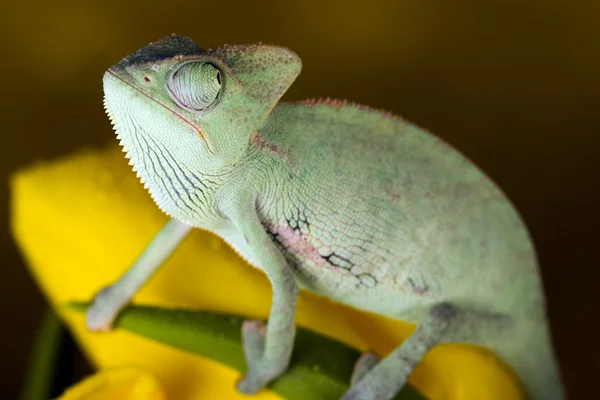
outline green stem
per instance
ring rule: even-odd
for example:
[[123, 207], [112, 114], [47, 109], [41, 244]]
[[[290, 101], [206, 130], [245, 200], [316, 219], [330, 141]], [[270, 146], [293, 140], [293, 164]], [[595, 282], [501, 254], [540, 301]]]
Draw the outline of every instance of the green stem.
[[[241, 327], [244, 317], [199, 311], [132, 305], [125, 310], [115, 322], [115, 327], [127, 330], [170, 346], [214, 360], [243, 373], [246, 368], [241, 341]], [[289, 400], [302, 400], [307, 399], [322, 400], [339, 399], [348, 388], [354, 364], [360, 355], [357, 351], [339, 342], [306, 329], [298, 328], [290, 366], [286, 373], [271, 384], [269, 388], [283, 398]], [[399, 400], [426, 400], [412, 385], [406, 385], [394, 399]], [[85, 312], [87, 303], [71, 303], [66, 307], [79, 312]]]
[[52, 309], [48, 308], [45, 312], [37, 331], [29, 357], [24, 382], [24, 386], [20, 395], [20, 400], [47, 400], [50, 395], [56, 373], [56, 364], [60, 343], [65, 335], [65, 330], [60, 320], [56, 314]]

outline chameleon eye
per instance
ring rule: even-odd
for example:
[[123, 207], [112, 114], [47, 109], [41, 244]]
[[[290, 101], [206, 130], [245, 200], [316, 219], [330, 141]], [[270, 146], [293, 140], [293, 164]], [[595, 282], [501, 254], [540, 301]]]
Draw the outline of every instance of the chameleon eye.
[[168, 88], [172, 96], [177, 103], [186, 108], [192, 111], [204, 111], [213, 105], [216, 101], [220, 91], [222, 84], [221, 72], [213, 65], [209, 63], [196, 61], [184, 64], [174, 71], [170, 76], [167, 83]]

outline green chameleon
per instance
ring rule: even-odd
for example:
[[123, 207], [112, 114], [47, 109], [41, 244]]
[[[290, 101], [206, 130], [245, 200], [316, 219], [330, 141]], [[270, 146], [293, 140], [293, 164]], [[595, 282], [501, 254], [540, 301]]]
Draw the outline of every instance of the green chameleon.
[[551, 342], [535, 255], [527, 232], [517, 212], [493, 182], [463, 156], [435, 136], [391, 114], [337, 100], [309, 100], [292, 104], [278, 101], [302, 70], [300, 58], [289, 49], [261, 44], [233, 45], [204, 51], [188, 38], [174, 35], [154, 42], [124, 58], [104, 74], [105, 107], [128, 158], [157, 205], [172, 218], [121, 280], [99, 292], [87, 314], [87, 326], [93, 330], [108, 330], [117, 314], [194, 226], [213, 232], [225, 239], [247, 261], [264, 271], [272, 285], [273, 295], [268, 324], [252, 320], [244, 322], [241, 336], [249, 372], [236, 384], [239, 391], [252, 395], [287, 370], [295, 334], [294, 318], [299, 287], [360, 309], [418, 324], [411, 336], [383, 360], [369, 351], [358, 360], [349, 390], [342, 399], [390, 399], [401, 389], [417, 364], [434, 345], [447, 342], [473, 343], [493, 350], [516, 370], [532, 398], [542, 400], [565, 398]]

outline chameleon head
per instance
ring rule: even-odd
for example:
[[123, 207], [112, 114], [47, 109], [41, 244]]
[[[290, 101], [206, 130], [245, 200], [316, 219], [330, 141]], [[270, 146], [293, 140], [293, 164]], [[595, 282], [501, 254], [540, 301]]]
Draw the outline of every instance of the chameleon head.
[[104, 76], [105, 108], [131, 163], [156, 200], [167, 197], [165, 181], [181, 182], [183, 186], [187, 180], [174, 176], [181, 168], [201, 174], [221, 174], [246, 153], [253, 132], [263, 124], [272, 109], [300, 72], [301, 62], [296, 54], [282, 47], [258, 44], [227, 46], [205, 51], [188, 38], [180, 36], [169, 36], [140, 49], [126, 57], [107, 71]]

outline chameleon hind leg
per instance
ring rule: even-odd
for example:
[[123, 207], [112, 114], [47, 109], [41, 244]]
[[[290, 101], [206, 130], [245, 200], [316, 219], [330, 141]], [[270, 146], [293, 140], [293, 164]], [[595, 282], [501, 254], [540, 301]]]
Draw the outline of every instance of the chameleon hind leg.
[[181, 242], [191, 229], [192, 227], [172, 218], [154, 238], [134, 264], [117, 282], [101, 290], [94, 298], [86, 313], [86, 322], [88, 329], [95, 331], [102, 330], [109, 331], [114, 320], [118, 314], [129, 302], [136, 292], [140, 289]]
[[441, 342], [445, 337], [448, 329], [457, 316], [457, 309], [449, 303], [441, 303], [431, 308], [429, 313], [407, 340], [405, 341], [387, 357], [378, 363], [377, 356], [367, 353], [359, 358], [352, 378], [351, 387], [343, 396], [341, 400], [388, 400], [393, 398], [405, 384], [416, 366], [430, 349]]

